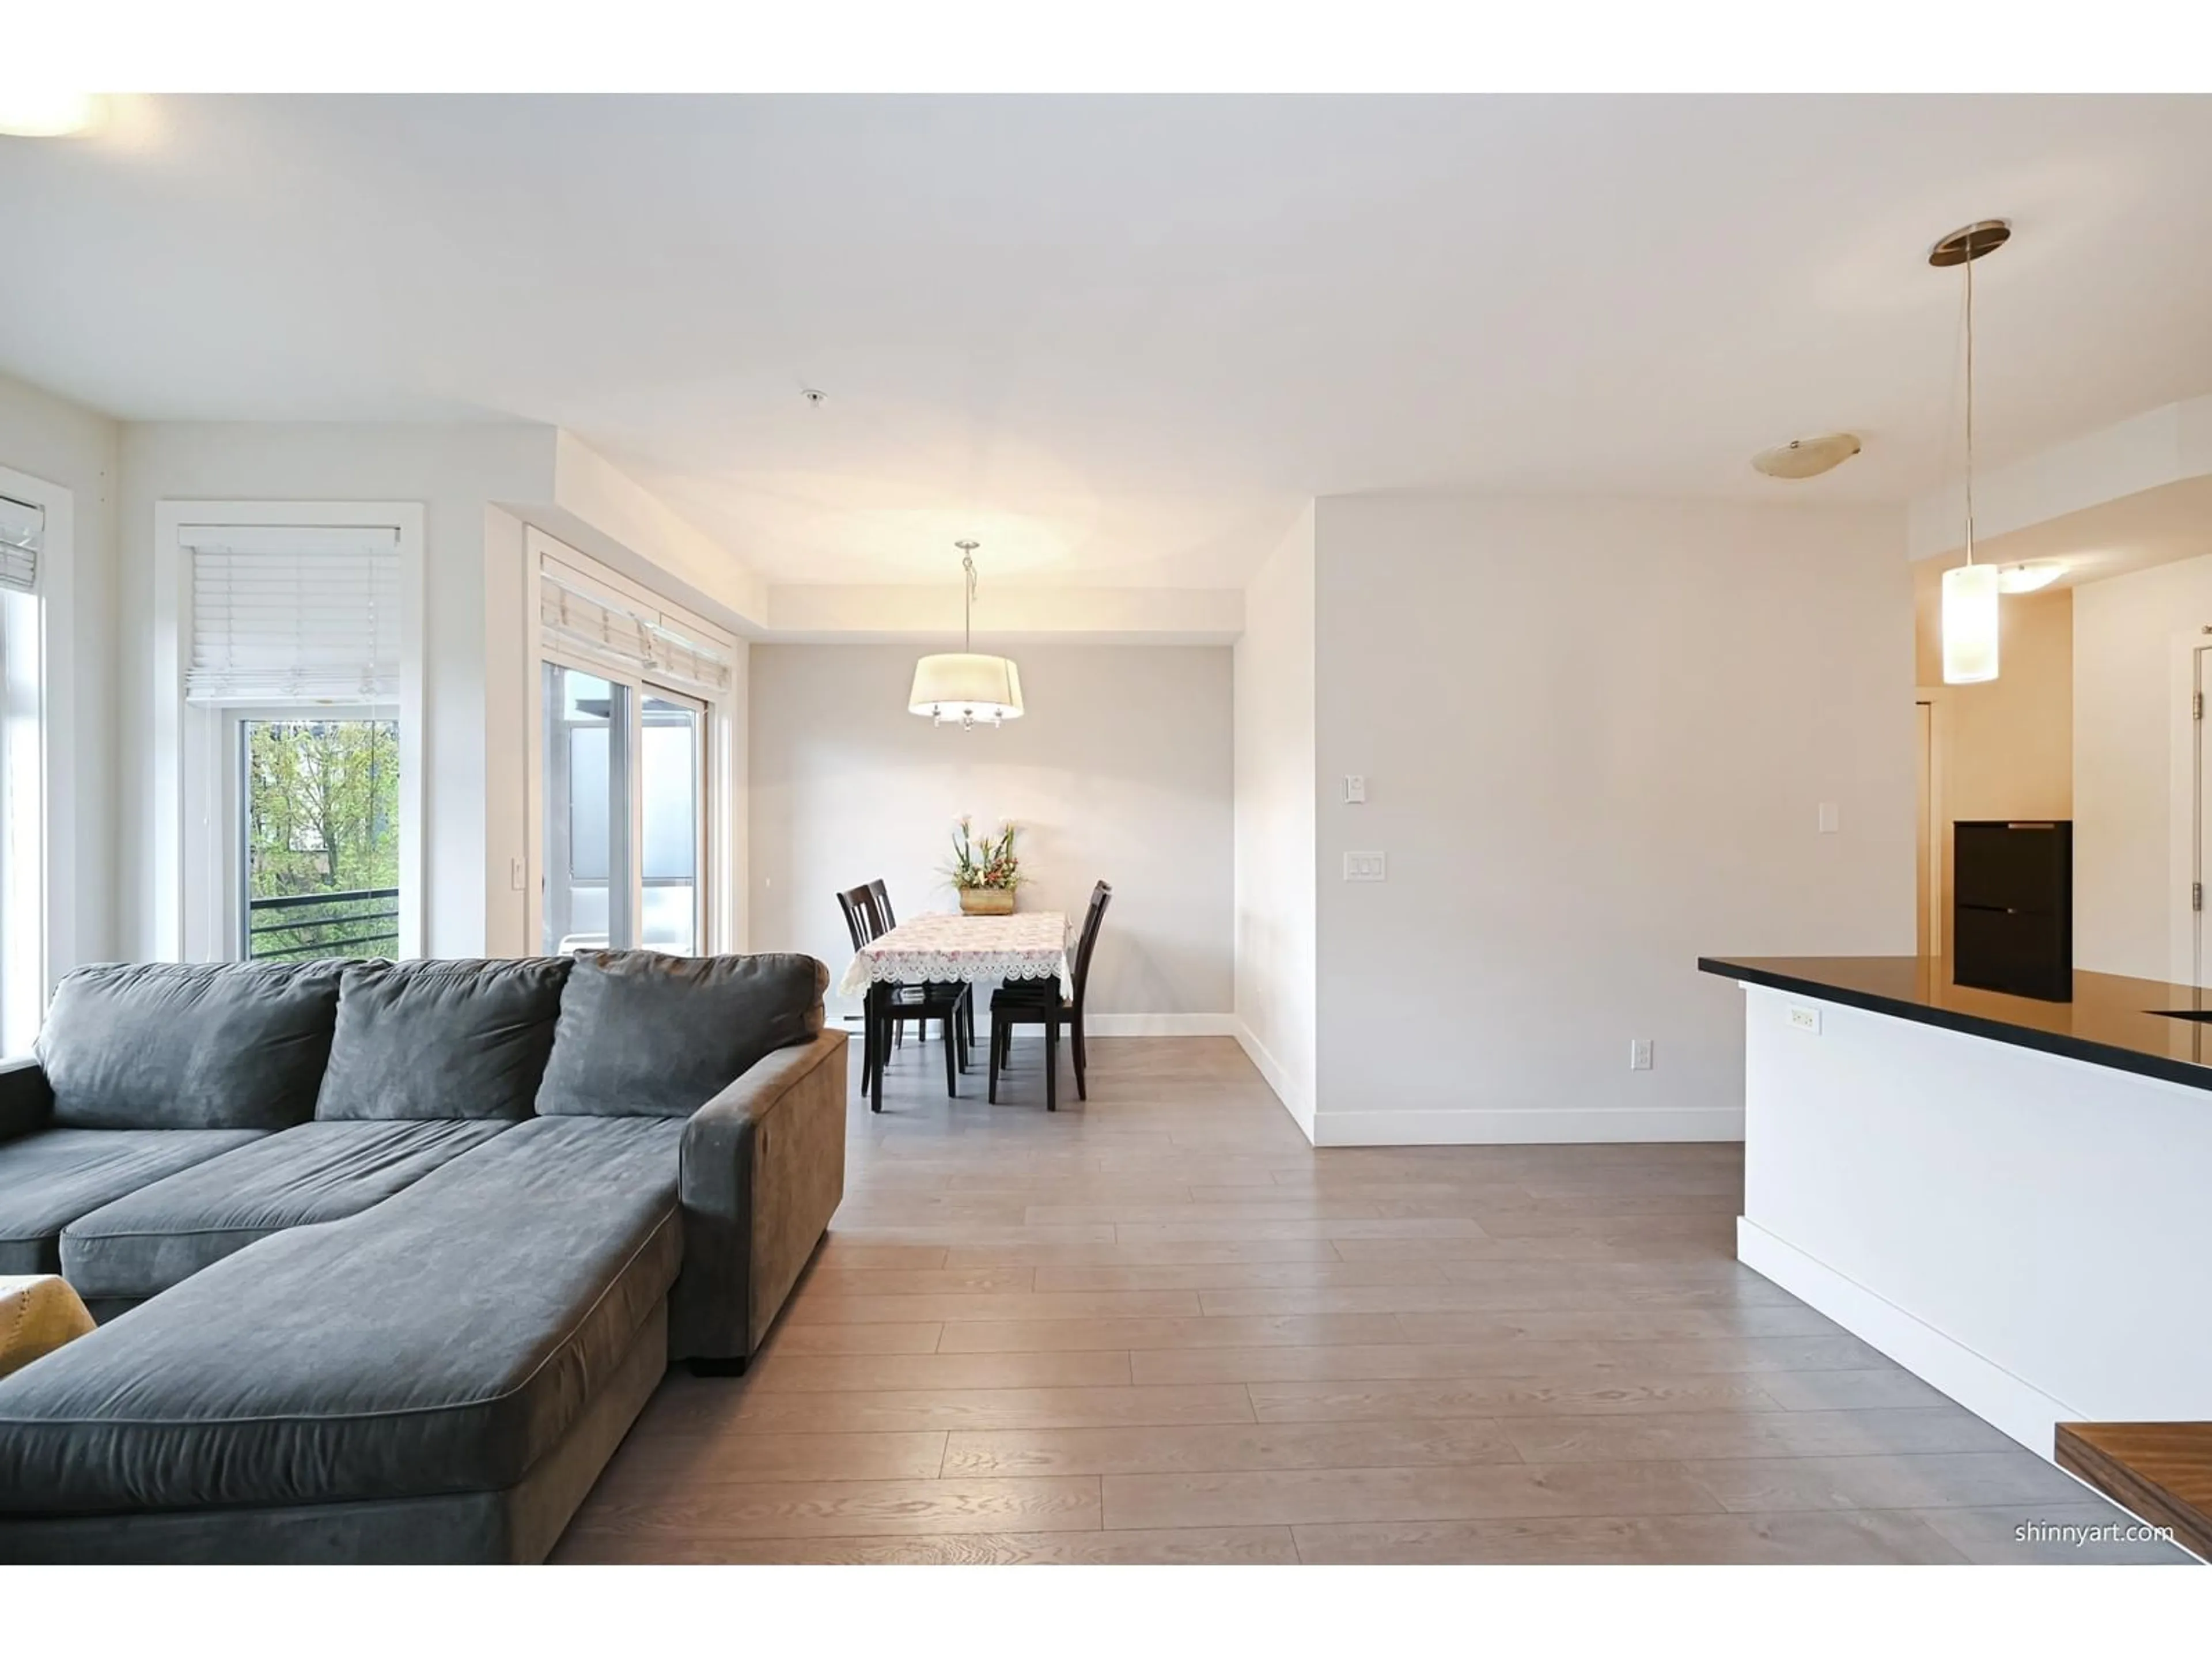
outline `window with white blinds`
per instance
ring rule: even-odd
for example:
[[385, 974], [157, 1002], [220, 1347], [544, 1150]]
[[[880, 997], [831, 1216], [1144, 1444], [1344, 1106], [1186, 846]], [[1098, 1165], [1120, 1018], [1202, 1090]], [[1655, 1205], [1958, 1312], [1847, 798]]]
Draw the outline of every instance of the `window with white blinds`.
[[370, 703], [397, 701], [401, 665], [400, 556], [396, 527], [255, 526], [188, 527], [182, 538], [190, 560], [191, 639], [185, 682], [187, 700], [205, 705], [302, 702]]
[[541, 623], [547, 643], [568, 647], [598, 661], [679, 688], [717, 696], [728, 691], [732, 681], [733, 655], [727, 646], [705, 639], [679, 617], [647, 604], [592, 587], [588, 580], [548, 559], [540, 567]]
[[41, 507], [0, 495], [0, 590], [29, 592], [36, 592], [40, 555], [42, 548], [45, 515]]

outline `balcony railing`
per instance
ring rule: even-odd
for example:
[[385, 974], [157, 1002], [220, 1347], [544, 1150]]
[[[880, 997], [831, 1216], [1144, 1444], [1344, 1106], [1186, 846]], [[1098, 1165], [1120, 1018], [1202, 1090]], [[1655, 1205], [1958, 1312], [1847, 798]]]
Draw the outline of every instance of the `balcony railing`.
[[395, 887], [252, 899], [247, 905], [247, 957], [254, 961], [343, 957], [397, 956], [398, 945], [398, 890]]

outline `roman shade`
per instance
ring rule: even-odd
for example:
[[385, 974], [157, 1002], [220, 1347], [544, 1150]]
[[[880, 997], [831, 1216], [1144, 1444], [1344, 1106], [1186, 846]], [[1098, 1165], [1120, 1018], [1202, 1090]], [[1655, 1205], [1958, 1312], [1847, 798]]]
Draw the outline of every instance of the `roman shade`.
[[40, 554], [42, 548], [45, 515], [41, 507], [0, 495], [0, 590], [29, 592], [36, 591]]
[[398, 532], [395, 527], [256, 526], [188, 527], [183, 537], [191, 569], [191, 656], [185, 676], [187, 700], [205, 704], [306, 702], [364, 703], [397, 701], [401, 665], [401, 588]]
[[708, 640], [678, 617], [641, 600], [627, 599], [591, 584], [588, 579], [548, 558], [540, 564], [540, 619], [545, 641], [626, 672], [714, 696], [726, 693], [732, 684], [733, 654], [726, 646]]

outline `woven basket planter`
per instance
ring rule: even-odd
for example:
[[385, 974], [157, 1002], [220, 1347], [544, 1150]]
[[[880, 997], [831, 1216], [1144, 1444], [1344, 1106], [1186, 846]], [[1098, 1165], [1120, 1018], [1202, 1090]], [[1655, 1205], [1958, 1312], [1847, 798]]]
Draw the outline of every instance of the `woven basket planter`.
[[1015, 908], [1015, 890], [1012, 888], [963, 888], [958, 890], [962, 913], [971, 915], [1001, 915], [1012, 914]]

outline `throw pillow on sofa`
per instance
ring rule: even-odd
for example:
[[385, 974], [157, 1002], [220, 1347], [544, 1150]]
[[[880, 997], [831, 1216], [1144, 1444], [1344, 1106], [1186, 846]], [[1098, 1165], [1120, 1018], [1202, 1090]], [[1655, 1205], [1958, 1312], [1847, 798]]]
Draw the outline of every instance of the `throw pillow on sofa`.
[[331, 1048], [315, 1112], [318, 1120], [518, 1119], [530, 1116], [551, 1048], [569, 961], [556, 957], [495, 960], [424, 960], [349, 963], [343, 969]]
[[34, 1048], [52, 1090], [55, 1127], [109, 1129], [281, 1129], [310, 1119], [331, 1047], [338, 995], [339, 963], [103, 964], [78, 969], [62, 979]]
[[811, 956], [792, 954], [684, 957], [641, 951], [578, 953], [564, 990], [553, 1052], [536, 1101], [539, 1115], [688, 1116], [774, 1049], [811, 1042], [822, 1030], [828, 969]]

